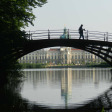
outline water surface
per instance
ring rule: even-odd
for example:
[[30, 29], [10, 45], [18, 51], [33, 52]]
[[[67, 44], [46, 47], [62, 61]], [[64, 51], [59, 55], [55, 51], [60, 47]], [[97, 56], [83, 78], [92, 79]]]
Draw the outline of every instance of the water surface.
[[79, 107], [86, 104], [92, 100], [96, 98], [102, 94], [111, 87], [112, 84], [111, 81], [112, 78], [110, 69], [108, 68], [66, 68], [63, 68], [59, 69], [26, 69], [24, 70], [25, 80], [22, 87], [21, 96], [25, 99], [27, 99], [29, 104], [31, 103], [44, 107], [56, 109], [57, 108], [72, 108]]

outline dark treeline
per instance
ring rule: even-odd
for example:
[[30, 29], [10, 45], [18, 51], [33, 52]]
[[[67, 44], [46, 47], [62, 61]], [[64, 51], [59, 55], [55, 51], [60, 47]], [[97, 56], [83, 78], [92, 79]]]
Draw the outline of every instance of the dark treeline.
[[112, 67], [107, 63], [103, 62], [104, 63], [97, 63], [99, 64], [95, 63], [88, 63], [85, 65], [81, 65], [67, 64], [62, 64], [52, 65], [48, 63], [47, 64], [37, 63], [20, 63], [20, 64], [22, 68], [22, 69], [29, 68], [27, 69], [32, 68], [77, 68], [81, 67], [79, 68], [86, 67], [106, 67], [104, 68], [108, 67]]
[[28, 106], [23, 102], [27, 102], [22, 99], [20, 99], [20, 95], [18, 93], [21, 89], [22, 79], [23, 75], [21, 71], [20, 72], [21, 66], [17, 60], [17, 56], [19, 53], [19, 49], [23, 47], [27, 41], [26, 32], [20, 29], [24, 29], [29, 24], [33, 25], [33, 20], [35, 19], [35, 15], [32, 13], [32, 9], [38, 7], [40, 7], [46, 3], [47, 3], [47, 0], [0, 0], [0, 100], [1, 98], [0, 105], [0, 112], [22, 112]]
[[17, 54], [19, 53], [19, 49], [23, 47], [23, 46], [27, 40], [26, 36], [26, 32], [20, 29], [27, 27], [29, 23], [30, 24], [33, 25], [33, 20], [35, 19], [35, 15], [32, 13], [32, 9], [38, 7], [40, 7], [46, 3], [47, 3], [47, 0], [0, 0], [0, 53], [0, 79], [4, 79], [5, 80], [10, 72], [14, 71], [14, 70], [18, 71], [20, 68], [20, 67], [17, 61]]
[[46, 64], [36, 63], [23, 63], [25, 64], [20, 64], [23, 69], [26, 68], [45, 68], [49, 65]]

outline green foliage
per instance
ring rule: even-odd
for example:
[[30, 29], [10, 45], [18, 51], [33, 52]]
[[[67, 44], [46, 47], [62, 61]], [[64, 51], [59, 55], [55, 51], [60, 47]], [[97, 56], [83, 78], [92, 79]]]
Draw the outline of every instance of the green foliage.
[[90, 63], [86, 63], [86, 66], [91, 67], [110, 67], [110, 65], [108, 63], [104, 62], [98, 63], [92, 62]]
[[21, 27], [28, 26], [28, 22], [29, 23], [33, 25], [33, 20], [35, 19], [35, 15], [32, 13], [32, 9], [38, 7], [36, 6], [40, 7], [48, 1], [44, 0], [0, 0], [0, 24], [1, 28], [0, 26], [0, 31], [10, 31], [8, 32], [15, 30], [20, 30]]
[[21, 68], [46, 68], [47, 66], [47, 64], [35, 63], [25, 63], [23, 64], [19, 64], [23, 67]]
[[105, 112], [104, 107], [103, 107], [101, 111], [101, 112]]
[[[29, 24], [33, 25], [33, 21], [35, 18], [35, 16], [32, 11], [34, 9], [32, 8], [40, 7], [46, 3], [47, 3], [47, 0], [0, 0], [0, 53], [1, 51], [0, 58], [0, 68], [1, 72], [5, 72], [5, 73], [0, 73], [0, 80], [2, 76], [3, 78], [1, 79], [3, 79], [7, 76], [7, 72], [10, 77], [10, 71], [14, 70], [15, 68], [15, 71], [18, 71], [19, 67], [20, 68], [18, 64], [17, 63], [17, 54], [19, 54], [21, 48], [24, 48], [24, 45], [27, 40], [25, 37], [26, 37], [25, 31], [21, 31], [21, 28], [23, 28]], [[2, 74], [3, 74], [5, 75], [3, 76]]]

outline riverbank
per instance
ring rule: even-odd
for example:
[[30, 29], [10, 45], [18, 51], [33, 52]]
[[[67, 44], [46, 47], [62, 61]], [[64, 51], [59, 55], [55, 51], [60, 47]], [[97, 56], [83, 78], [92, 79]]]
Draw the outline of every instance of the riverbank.
[[79, 65], [75, 66], [50, 66], [45, 68], [79, 68], [92, 67], [97, 67], [104, 68], [111, 67], [109, 66], [99, 66], [93, 65], [95, 66], [88, 66]]
[[49, 65], [45, 64], [35, 63], [24, 63], [20, 64], [23, 69], [26, 68], [45, 68]]
[[112, 67], [110, 65], [106, 64], [98, 64], [84, 65], [67, 65], [69, 64], [61, 65], [55, 65], [43, 64], [35, 63], [37, 64], [25, 63], [23, 64], [19, 64], [21, 65], [23, 69], [28, 68], [78, 68], [91, 67], [106, 67], [104, 68], [108, 67]]

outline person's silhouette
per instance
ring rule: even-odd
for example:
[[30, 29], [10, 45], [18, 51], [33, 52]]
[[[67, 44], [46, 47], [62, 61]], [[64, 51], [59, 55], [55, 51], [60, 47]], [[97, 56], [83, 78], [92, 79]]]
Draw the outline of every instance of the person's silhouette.
[[83, 30], [86, 30], [81, 27], [83, 27], [82, 23], [81, 26], [79, 28], [79, 32], [80, 36], [79, 39], [81, 39], [81, 36], [84, 40]]

